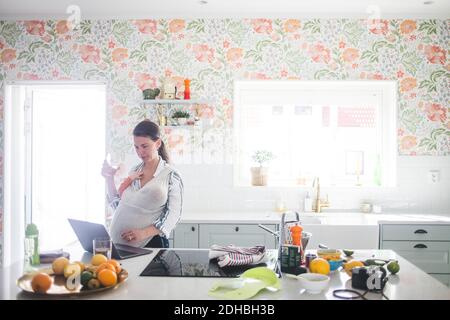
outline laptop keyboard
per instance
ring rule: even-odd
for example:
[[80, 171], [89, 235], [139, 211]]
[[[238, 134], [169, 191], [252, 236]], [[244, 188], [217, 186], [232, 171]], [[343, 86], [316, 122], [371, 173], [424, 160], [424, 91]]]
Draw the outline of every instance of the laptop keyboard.
[[127, 256], [134, 253], [131, 252], [122, 250], [118, 249], [117, 248], [117, 253], [121, 256]]

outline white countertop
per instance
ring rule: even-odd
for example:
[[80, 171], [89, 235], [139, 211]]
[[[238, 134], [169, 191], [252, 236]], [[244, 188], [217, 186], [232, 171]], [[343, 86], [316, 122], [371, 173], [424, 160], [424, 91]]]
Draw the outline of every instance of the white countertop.
[[[359, 226], [363, 225], [370, 226], [376, 226], [380, 224], [450, 224], [450, 214], [443, 214], [407, 213], [380, 213], [342, 212], [323, 212], [321, 213], [300, 213], [300, 220], [306, 225], [311, 224], [334, 225]], [[262, 212], [222, 212], [200, 213], [193, 213], [191, 212], [183, 213], [180, 223], [218, 223], [231, 224], [235, 223], [252, 224], [262, 223], [263, 224], [279, 224], [281, 219], [281, 214], [276, 212], [260, 211]]]
[[[140, 277], [139, 274], [157, 253], [158, 248], [150, 255], [142, 256], [122, 261], [122, 266], [129, 272], [129, 278], [124, 284], [115, 289], [92, 295], [83, 296], [83, 299], [140, 299], [163, 300], [188, 300], [213, 299], [206, 294], [216, 281], [221, 281], [217, 278], [152, 277]], [[450, 300], [450, 289], [390, 250], [357, 250], [354, 255], [355, 259], [363, 259], [370, 258], [374, 254], [376, 258], [385, 259], [398, 259], [401, 267], [400, 273], [386, 285], [385, 294], [389, 299], [439, 299]], [[332, 293], [333, 289], [351, 288], [351, 279], [343, 270], [332, 272], [329, 289], [322, 294], [314, 295], [305, 292], [298, 280], [285, 277], [281, 278], [281, 290], [274, 292], [263, 290], [254, 299], [292, 300], [307, 299], [335, 299]], [[0, 269], [0, 299], [29, 299], [35, 297], [30, 295], [22, 293], [16, 285], [16, 279], [22, 275], [22, 264], [16, 264], [10, 267]], [[367, 294], [367, 299], [380, 299], [382, 295], [376, 294]], [[84, 253], [82, 261], [90, 261], [90, 254]], [[72, 253], [71, 260], [80, 259], [81, 255]]]

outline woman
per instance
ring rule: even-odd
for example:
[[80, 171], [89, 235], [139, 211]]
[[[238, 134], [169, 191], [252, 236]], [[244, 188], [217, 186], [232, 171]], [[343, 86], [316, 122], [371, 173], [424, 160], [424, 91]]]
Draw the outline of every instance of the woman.
[[148, 120], [144, 120], [137, 125], [133, 131], [135, 151], [142, 162], [131, 170], [130, 175], [121, 187], [119, 195], [114, 183], [114, 176], [117, 170], [113, 168], [105, 161], [102, 170], [102, 174], [106, 179], [108, 190], [108, 196], [110, 204], [115, 210], [114, 216], [111, 225], [110, 231], [113, 242], [139, 247], [165, 248], [169, 247], [168, 237], [180, 219], [182, 211], [183, 193], [183, 185], [180, 175], [168, 164], [169, 160], [164, 144], [161, 139], [158, 125]]

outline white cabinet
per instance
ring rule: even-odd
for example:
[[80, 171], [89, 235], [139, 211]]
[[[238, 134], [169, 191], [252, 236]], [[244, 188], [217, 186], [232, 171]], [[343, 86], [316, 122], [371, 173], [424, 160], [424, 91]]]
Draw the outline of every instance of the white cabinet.
[[[248, 246], [264, 245], [268, 249], [276, 249], [277, 242], [274, 236], [261, 228], [256, 224], [197, 224], [179, 223], [175, 229], [173, 239], [173, 248], [210, 248], [212, 244], [223, 245], [232, 245], [250, 247]], [[275, 231], [277, 230], [277, 225], [270, 224], [265, 226]]]
[[[212, 244], [221, 245], [232, 245], [248, 247], [259, 245], [263, 245], [268, 249], [276, 249], [276, 240], [274, 236], [256, 225], [252, 224], [200, 224], [199, 245], [200, 248], [210, 248]], [[264, 226], [276, 231], [276, 225], [266, 225]]]
[[178, 224], [174, 230], [173, 247], [176, 248], [198, 248], [199, 240], [199, 229], [198, 224]]
[[344, 225], [310, 224], [312, 225], [304, 224], [304, 231], [312, 233], [312, 236], [308, 244], [306, 249], [317, 249], [320, 243], [331, 248], [344, 249], [378, 249], [379, 243], [379, 231], [378, 226], [372, 225]]
[[448, 286], [450, 286], [450, 275], [446, 274], [429, 274], [439, 281]]
[[450, 242], [430, 241], [423, 241], [419, 242], [415, 241], [383, 241], [382, 249], [391, 249], [423, 270], [428, 273], [450, 273], [450, 263], [449, 259], [450, 253]]
[[436, 278], [447, 285], [449, 285], [450, 271], [450, 225], [419, 225], [417, 224], [411, 225], [384, 224], [380, 226], [380, 249], [391, 249], [418, 267]]
[[388, 225], [384, 224], [382, 231], [383, 237], [383, 241], [388, 240], [398, 240], [402, 241], [406, 240], [423, 241], [450, 241], [450, 225], [407, 225]]

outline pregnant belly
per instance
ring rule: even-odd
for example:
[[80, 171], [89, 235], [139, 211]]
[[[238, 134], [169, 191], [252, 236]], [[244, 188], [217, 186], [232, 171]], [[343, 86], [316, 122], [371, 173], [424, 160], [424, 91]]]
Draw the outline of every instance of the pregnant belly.
[[155, 223], [158, 217], [158, 214], [153, 214], [148, 212], [144, 214], [141, 212], [138, 213], [134, 210], [124, 210], [123, 207], [120, 211], [118, 207], [113, 218], [110, 231], [113, 242], [117, 243], [128, 244], [132, 244], [127, 241], [122, 239], [121, 234], [125, 231], [132, 229], [138, 229], [143, 228]]

